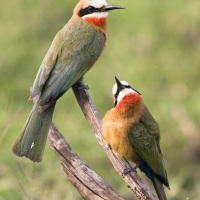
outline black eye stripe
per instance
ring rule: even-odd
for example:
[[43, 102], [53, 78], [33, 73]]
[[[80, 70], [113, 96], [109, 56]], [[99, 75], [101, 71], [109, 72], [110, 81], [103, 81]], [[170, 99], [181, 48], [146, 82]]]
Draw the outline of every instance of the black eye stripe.
[[117, 91], [114, 95], [115, 100], [114, 103], [114, 108], [116, 106], [118, 102], [117, 99], [118, 96], [121, 90], [120, 91], [118, 87], [117, 90]]
[[115, 98], [114, 107], [116, 107], [117, 103], [118, 103], [116, 99]]
[[141, 95], [141, 93], [135, 89], [131, 87], [129, 88], [131, 88], [140, 95]]
[[136, 92], [140, 95], [141, 95], [141, 93], [137, 91], [137, 90], [133, 88], [129, 85], [125, 85], [126, 88], [130, 88]]
[[[117, 88], [117, 91], [114, 95], [115, 98], [117, 99], [118, 96], [121, 90], [122, 89]], [[124, 85], [125, 88], [131, 88], [131, 86], [129, 85]]]
[[118, 96], [121, 90], [120, 91], [118, 87], [117, 90], [115, 94], [114, 95], [114, 96], [116, 100]]
[[102, 10], [102, 8], [96, 8], [92, 6], [88, 6], [88, 7], [81, 9], [78, 14], [81, 18], [82, 17], [86, 15], [91, 14], [95, 12], [101, 12]]

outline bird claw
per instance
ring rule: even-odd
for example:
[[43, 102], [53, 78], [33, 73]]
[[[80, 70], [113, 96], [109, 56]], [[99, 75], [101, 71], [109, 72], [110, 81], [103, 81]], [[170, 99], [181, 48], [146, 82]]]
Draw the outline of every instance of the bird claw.
[[107, 146], [107, 150], [111, 150], [112, 149], [109, 143]]
[[89, 90], [89, 86], [84, 84], [82, 81], [79, 81], [77, 85], [76, 84], [77, 89], [81, 89], [80, 90], [82, 89]]
[[133, 172], [137, 173], [136, 169], [137, 167], [138, 166], [131, 168], [125, 168], [122, 173], [122, 177], [126, 177], [124, 176], [131, 172]]
[[79, 89], [82, 89], [89, 90], [89, 86], [87, 85], [83, 85], [79, 87], [81, 88]]

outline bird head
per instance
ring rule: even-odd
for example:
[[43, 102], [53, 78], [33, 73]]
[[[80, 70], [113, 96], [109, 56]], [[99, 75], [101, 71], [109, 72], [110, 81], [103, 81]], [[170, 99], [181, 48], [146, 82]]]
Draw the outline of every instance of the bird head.
[[116, 84], [114, 84], [112, 91], [113, 92], [114, 102], [114, 107], [116, 107], [122, 100], [125, 96], [129, 96], [133, 98], [131, 99], [135, 102], [136, 99], [141, 100], [140, 94], [141, 95], [137, 90], [132, 87], [125, 81], [119, 81], [115, 75]]
[[123, 7], [115, 5], [110, 5], [104, 0], [80, 0], [78, 4], [76, 6], [74, 10], [74, 16], [82, 18], [82, 19], [92, 23], [96, 25], [105, 25], [100, 23], [106, 23], [105, 19], [108, 15], [108, 11], [116, 9], [124, 9]]

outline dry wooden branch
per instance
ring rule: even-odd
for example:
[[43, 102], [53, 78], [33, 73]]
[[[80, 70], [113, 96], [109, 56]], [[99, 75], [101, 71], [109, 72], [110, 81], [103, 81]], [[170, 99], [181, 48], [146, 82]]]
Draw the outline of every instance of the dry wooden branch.
[[[52, 143], [52, 147], [61, 160], [63, 165], [64, 170], [68, 176], [69, 179], [74, 185], [80, 193], [85, 199], [122, 199], [117, 193], [113, 191], [111, 187], [101, 179], [101, 178], [85, 165], [85, 164], [71, 149], [60, 133], [59, 133], [56, 128], [52, 123], [49, 133], [49, 137]], [[136, 173], [132, 172], [124, 177], [122, 175], [123, 170], [130, 167], [129, 163], [123, 159], [119, 158], [105, 143], [102, 135], [101, 124], [101, 120], [98, 113], [87, 92], [87, 88], [82, 81], [78, 81], [72, 88], [74, 93], [81, 108], [97, 139], [109, 158], [113, 165], [116, 171], [121, 175], [128, 186], [140, 200], [148, 199], [149, 200], [157, 200], [156, 196], [147, 186]]]
[[52, 122], [49, 132], [48, 136], [50, 139], [52, 143], [51, 147], [60, 159], [62, 161], [63, 169], [67, 175], [67, 176], [70, 181], [84, 198], [90, 200], [125, 200], [117, 194], [106, 182], [93, 171], [79, 158], [77, 154], [75, 154], [67, 142], [54, 125]]

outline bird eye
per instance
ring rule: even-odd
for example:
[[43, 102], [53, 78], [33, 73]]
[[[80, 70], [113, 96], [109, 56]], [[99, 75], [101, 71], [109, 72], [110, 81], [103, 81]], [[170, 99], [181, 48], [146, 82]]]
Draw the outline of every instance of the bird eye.
[[117, 93], [115, 94], [114, 95], [115, 99], [117, 99], [118, 95]]
[[90, 13], [94, 12], [95, 8], [93, 6], [89, 6], [87, 9]]
[[86, 15], [91, 14], [95, 12], [99, 12], [98, 11], [95, 7], [91, 6], [87, 6], [89, 7], [86, 7], [80, 10], [78, 14], [81, 18], [82, 17]]

